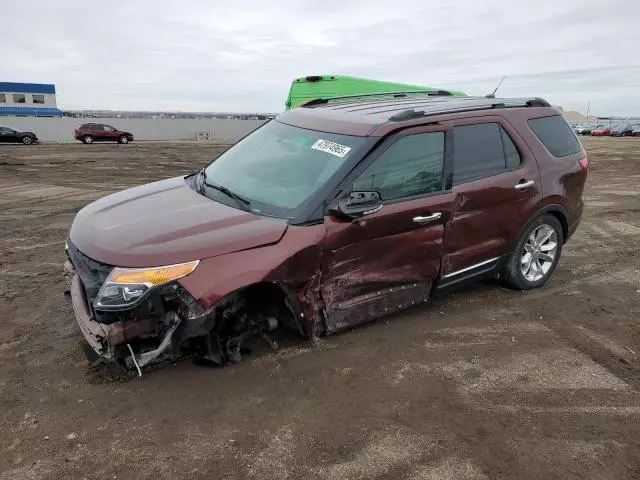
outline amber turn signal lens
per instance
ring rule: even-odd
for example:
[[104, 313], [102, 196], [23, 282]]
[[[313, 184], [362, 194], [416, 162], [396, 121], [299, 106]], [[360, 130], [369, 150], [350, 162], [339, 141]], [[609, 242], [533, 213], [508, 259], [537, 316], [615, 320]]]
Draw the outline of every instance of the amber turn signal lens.
[[122, 268], [118, 267], [114, 268], [107, 279], [106, 283], [124, 284], [143, 284], [149, 286], [157, 286], [183, 277], [193, 272], [200, 261], [193, 261], [191, 262], [166, 266], [147, 268]]

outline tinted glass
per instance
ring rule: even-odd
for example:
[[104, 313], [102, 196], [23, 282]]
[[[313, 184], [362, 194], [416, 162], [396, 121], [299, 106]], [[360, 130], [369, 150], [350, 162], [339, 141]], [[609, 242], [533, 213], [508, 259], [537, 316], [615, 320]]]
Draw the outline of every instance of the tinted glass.
[[108, 125], [103, 125], [103, 129], [106, 131], [115, 131], [115, 128]]
[[531, 119], [528, 120], [528, 125], [537, 137], [544, 145], [551, 154], [558, 157], [574, 154], [580, 151], [580, 146], [579, 142], [564, 119], [559, 114], [554, 116]]
[[520, 155], [513, 141], [507, 132], [500, 126], [506, 162], [506, 169], [508, 170], [516, 168], [520, 165], [521, 161]]
[[101, 125], [90, 125], [89, 129], [95, 131], [103, 131], [103, 126]]
[[456, 183], [501, 172], [507, 169], [500, 124], [495, 122], [454, 127], [454, 169], [453, 179]]
[[444, 132], [434, 132], [412, 135], [401, 138], [393, 144], [385, 151], [364, 171], [360, 174], [353, 184], [352, 191], [378, 191], [384, 201], [442, 191], [442, 185], [444, 154]]
[[[206, 168], [207, 182], [221, 185], [251, 201], [250, 208], [255, 213], [281, 217], [293, 217], [299, 207], [324, 185], [342, 165], [353, 157], [360, 154], [360, 148], [376, 140], [369, 137], [357, 137], [309, 130], [284, 124], [276, 120], [272, 120], [243, 139], [221, 155]], [[237, 203], [213, 189], [209, 189], [205, 192], [216, 200], [226, 203], [237, 208]]]

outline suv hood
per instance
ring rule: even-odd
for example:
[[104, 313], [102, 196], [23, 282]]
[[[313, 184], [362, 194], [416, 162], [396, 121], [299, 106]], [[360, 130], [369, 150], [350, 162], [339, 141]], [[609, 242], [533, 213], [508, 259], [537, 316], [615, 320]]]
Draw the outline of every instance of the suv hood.
[[216, 256], [275, 243], [281, 239], [287, 227], [286, 220], [260, 216], [224, 205], [199, 194], [188, 186], [182, 176], [137, 187], [110, 195], [88, 205], [78, 213], [71, 227], [69, 239], [78, 249], [90, 258], [110, 265], [136, 267], [167, 265]]

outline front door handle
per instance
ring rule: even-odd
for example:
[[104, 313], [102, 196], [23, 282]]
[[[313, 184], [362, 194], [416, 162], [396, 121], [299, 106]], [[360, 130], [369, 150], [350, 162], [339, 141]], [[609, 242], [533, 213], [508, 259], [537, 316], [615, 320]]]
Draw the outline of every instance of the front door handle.
[[441, 218], [442, 214], [441, 212], [435, 212], [435, 213], [425, 216], [417, 216], [413, 218], [413, 222], [421, 224], [423, 223], [427, 223], [438, 219]]
[[529, 180], [529, 181], [522, 182], [515, 185], [514, 188], [517, 190], [522, 190], [534, 185], [535, 182], [533, 180]]

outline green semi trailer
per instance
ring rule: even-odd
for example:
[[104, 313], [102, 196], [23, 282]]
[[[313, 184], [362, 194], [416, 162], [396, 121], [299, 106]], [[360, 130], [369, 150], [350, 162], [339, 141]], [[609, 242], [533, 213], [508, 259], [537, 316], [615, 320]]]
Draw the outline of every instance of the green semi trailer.
[[[341, 96], [394, 92], [427, 91], [442, 90], [436, 88], [403, 84], [373, 80], [347, 76], [332, 75], [310, 76], [298, 78], [293, 80], [285, 105], [287, 110], [311, 99], [320, 99]], [[465, 96], [464, 92], [447, 90], [450, 94], [458, 96]]]

